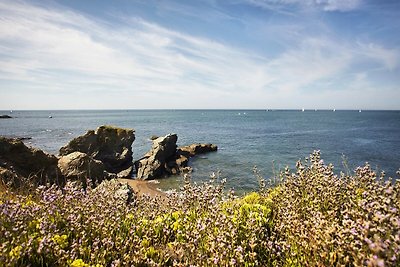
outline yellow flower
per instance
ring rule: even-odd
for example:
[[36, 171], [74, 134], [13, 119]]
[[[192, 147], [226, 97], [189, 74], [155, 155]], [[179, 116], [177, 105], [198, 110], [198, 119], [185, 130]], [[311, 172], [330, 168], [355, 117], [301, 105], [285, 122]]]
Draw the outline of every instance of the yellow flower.
[[251, 192], [253, 193], [248, 194], [243, 198], [243, 202], [244, 202], [248, 204], [255, 204], [259, 203], [261, 198], [259, 194], [255, 192]]
[[177, 220], [181, 215], [182, 213], [178, 211], [176, 211], [172, 213], [172, 215], [173, 219]]
[[68, 236], [66, 235], [65, 234], [60, 236], [61, 235], [56, 234], [52, 239], [55, 243], [59, 245], [62, 249], [66, 248], [68, 245]]
[[150, 243], [147, 239], [144, 239], [141, 241], [141, 245], [146, 248], [147, 247], [151, 244]]
[[30, 200], [26, 201], [25, 205], [28, 206], [30, 206], [36, 203], [34, 202], [33, 201], [29, 199]]
[[173, 225], [173, 230], [176, 231], [181, 228], [180, 221], [181, 220], [178, 220], [174, 222]]
[[15, 247], [9, 252], [9, 256], [12, 258], [16, 258], [17, 259], [19, 258], [21, 254], [22, 248], [21, 246], [17, 246]]
[[157, 252], [154, 247], [150, 246], [152, 247], [149, 247], [146, 253], [145, 254], [145, 255], [147, 258], [151, 258], [157, 254]]
[[157, 224], [158, 224], [162, 223], [164, 219], [162, 218], [164, 217], [159, 216], [153, 221]]
[[89, 267], [89, 264], [87, 264], [81, 259], [77, 259], [73, 261], [70, 265], [72, 267]]

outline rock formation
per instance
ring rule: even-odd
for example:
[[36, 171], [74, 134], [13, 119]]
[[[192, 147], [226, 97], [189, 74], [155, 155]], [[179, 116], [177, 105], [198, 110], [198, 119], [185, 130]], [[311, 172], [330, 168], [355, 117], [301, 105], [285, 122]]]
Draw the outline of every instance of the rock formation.
[[61, 184], [63, 180], [57, 166], [58, 159], [53, 155], [48, 154], [43, 151], [42, 150], [25, 146], [23, 142], [17, 139], [0, 137], [0, 175], [4, 182], [9, 183], [14, 186], [19, 186], [19, 184], [23, 178], [28, 179], [34, 184], [57, 183]]
[[170, 134], [164, 137], [160, 137], [154, 140], [151, 150], [142, 158], [135, 162], [135, 165], [137, 173], [137, 179], [143, 180], [152, 179], [168, 174], [170, 170], [168, 163], [174, 160], [175, 158], [177, 148], [176, 144], [177, 140], [177, 134]]
[[72, 180], [80, 180], [85, 184], [87, 178], [91, 178], [93, 183], [97, 184], [104, 180], [113, 177], [108, 173], [106, 172], [104, 164], [100, 161], [92, 158], [86, 154], [81, 152], [73, 152], [69, 154], [60, 158], [58, 162], [58, 166], [60, 170], [62, 175], [67, 179]]
[[60, 156], [65, 156], [74, 152], [81, 152], [86, 154], [90, 157], [103, 163], [106, 171], [116, 175], [121, 178], [130, 177], [133, 169], [132, 144], [135, 139], [134, 130], [132, 129], [125, 129], [108, 126], [101, 126], [95, 130], [97, 131], [90, 130], [84, 135], [76, 138], [69, 142], [70, 143], [60, 149]]
[[217, 146], [212, 144], [208, 144], [210, 143], [206, 144], [194, 144], [186, 146], [179, 147], [178, 150], [178, 154], [184, 155], [187, 157], [192, 157], [196, 155], [210, 152], [217, 151]]
[[[90, 178], [94, 184], [113, 178], [130, 178], [133, 170], [132, 154], [132, 144], [135, 138], [134, 130], [105, 126], [101, 126], [94, 131], [90, 130], [84, 135], [71, 140], [68, 144], [60, 149], [60, 157], [48, 154], [39, 149], [26, 147], [20, 139], [0, 137], [0, 178], [5, 182], [17, 187], [23, 181], [31, 180], [34, 185], [49, 183], [64, 184], [66, 180], [79, 180], [85, 185], [86, 179]], [[163, 137], [156, 138], [153, 142], [151, 150], [142, 158], [135, 162], [137, 174], [137, 179], [142, 180], [159, 178], [163, 176], [192, 171], [188, 165], [189, 159], [195, 155], [218, 150], [216, 145], [208, 144], [195, 144], [177, 148], [177, 134], [170, 134]]]
[[154, 140], [151, 150], [142, 158], [134, 163], [135, 164], [137, 175], [137, 179], [143, 180], [159, 178], [163, 176], [176, 174], [186, 172], [191, 172], [192, 168], [188, 166], [189, 158], [199, 154], [218, 150], [216, 145], [208, 144], [195, 144], [178, 148], [176, 144], [177, 140], [177, 134], [170, 134], [164, 137], [160, 137]]

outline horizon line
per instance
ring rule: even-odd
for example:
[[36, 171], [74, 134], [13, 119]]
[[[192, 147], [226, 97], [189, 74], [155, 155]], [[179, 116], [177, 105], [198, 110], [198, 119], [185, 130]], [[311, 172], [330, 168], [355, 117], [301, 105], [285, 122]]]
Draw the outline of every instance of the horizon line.
[[111, 109], [108, 108], [104, 109], [0, 109], [0, 112], [6, 112], [10, 113], [20, 111], [164, 111], [211, 111], [270, 111], [305, 111], [303, 112], [310, 111], [316, 112], [319, 111], [377, 111], [400, 111], [400, 109], [367, 109], [353, 108], [349, 109], [345, 108], [341, 109], [342, 108], [320, 108], [322, 109], [314, 108], [191, 108], [137, 108], [139, 109], [131, 108], [123, 108]]

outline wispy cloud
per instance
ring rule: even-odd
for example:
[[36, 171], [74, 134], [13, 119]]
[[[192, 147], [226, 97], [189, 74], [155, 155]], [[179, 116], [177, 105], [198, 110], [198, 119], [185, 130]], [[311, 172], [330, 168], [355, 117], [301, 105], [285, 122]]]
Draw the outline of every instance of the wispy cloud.
[[[39, 6], [23, 2], [0, 2], [0, 90], [2, 97], [0, 108], [44, 108], [29, 101], [30, 96], [40, 95], [49, 100], [47, 108], [193, 108], [244, 108], [248, 107], [261, 108], [265, 106], [284, 107], [296, 107], [309, 101], [303, 93], [306, 88], [317, 88], [322, 84], [346, 74], [353, 65], [362, 62], [372, 62], [384, 70], [392, 71], [398, 68], [399, 51], [372, 43], [353, 43], [331, 37], [315, 35], [304, 35], [301, 40], [288, 45], [283, 52], [268, 57], [210, 39], [193, 35], [164, 27], [158, 24], [136, 17], [118, 17], [117, 25], [64, 8]], [[339, 1], [320, 1], [312, 3], [325, 6], [333, 5]], [[363, 84], [369, 83], [367, 70], [362, 78]], [[291, 103], [284, 102], [289, 95], [297, 99]], [[271, 1], [263, 2], [296, 3], [299, 1]], [[12, 92], [7, 88], [15, 88]]]
[[354, 10], [360, 7], [362, 3], [362, 0], [245, 0], [250, 4], [264, 8], [271, 9], [275, 9], [281, 7], [293, 6], [308, 7], [316, 8], [321, 10], [328, 11], [342, 11], [342, 12]]
[[99, 21], [94, 21], [73, 12], [52, 8], [48, 9], [19, 2], [0, 4], [0, 10], [3, 20], [0, 26], [0, 42], [4, 49], [0, 59], [0, 82], [11, 81], [18, 83], [26, 82], [26, 88], [50, 88], [55, 91], [70, 91], [72, 95], [75, 90], [93, 91], [112, 90], [133, 96], [141, 95], [155, 98], [152, 94], [185, 95], [207, 94], [215, 95], [238, 91], [249, 88], [260, 89], [267, 83], [270, 78], [263, 68], [264, 59], [210, 40], [192, 36], [170, 30], [138, 18], [124, 18], [117, 29]]

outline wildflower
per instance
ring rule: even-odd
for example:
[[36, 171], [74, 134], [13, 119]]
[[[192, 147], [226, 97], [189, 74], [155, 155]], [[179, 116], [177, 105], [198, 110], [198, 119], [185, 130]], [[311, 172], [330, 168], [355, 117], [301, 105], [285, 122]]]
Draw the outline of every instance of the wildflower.
[[89, 267], [89, 264], [87, 264], [81, 259], [77, 259], [73, 261], [70, 265], [70, 267]]
[[149, 240], [145, 239], [143, 239], [141, 243], [141, 246], [147, 248], [145, 247], [149, 247], [150, 243]]
[[68, 245], [67, 235], [64, 235], [66, 234], [60, 236], [60, 235], [57, 234], [53, 236], [52, 240], [57, 244], [63, 249], [67, 247]]
[[9, 252], [9, 256], [12, 258], [18, 259], [19, 258], [21, 254], [22, 248], [21, 246], [17, 246], [15, 247]]

